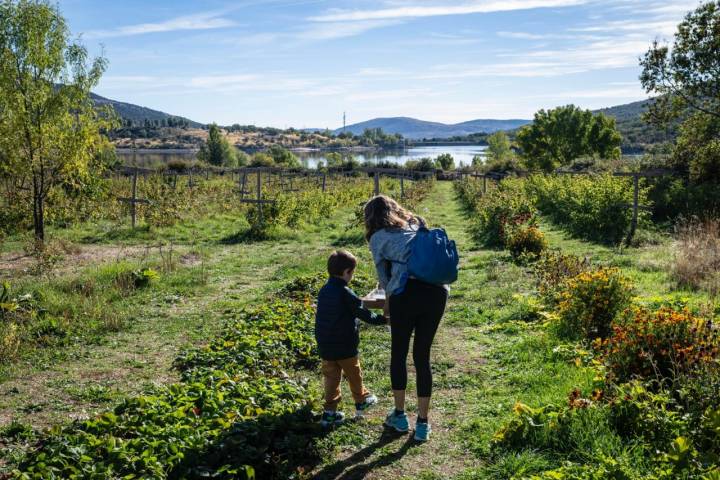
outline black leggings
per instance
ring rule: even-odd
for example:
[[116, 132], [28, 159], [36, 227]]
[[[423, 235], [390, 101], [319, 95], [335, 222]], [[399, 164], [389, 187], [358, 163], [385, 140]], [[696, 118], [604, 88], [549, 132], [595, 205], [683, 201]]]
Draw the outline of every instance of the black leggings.
[[414, 329], [413, 357], [417, 378], [417, 397], [430, 397], [432, 390], [432, 375], [430, 363], [430, 351], [432, 343], [446, 306], [448, 295], [445, 288], [410, 279], [403, 293], [391, 296], [389, 301], [391, 322], [392, 349], [391, 354], [391, 381], [393, 390], [405, 390], [407, 386], [407, 357], [411, 338]]

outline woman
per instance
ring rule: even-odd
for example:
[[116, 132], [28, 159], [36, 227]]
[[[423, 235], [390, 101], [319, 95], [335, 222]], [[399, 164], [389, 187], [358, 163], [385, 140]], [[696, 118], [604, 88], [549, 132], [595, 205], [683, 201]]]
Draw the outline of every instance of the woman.
[[417, 379], [418, 413], [414, 438], [419, 441], [428, 441], [431, 430], [428, 415], [432, 386], [432, 375], [430, 363], [430, 350], [447, 302], [448, 292], [446, 287], [425, 283], [408, 276], [407, 263], [410, 253], [410, 243], [416, 235], [418, 228], [426, 225], [424, 220], [401, 207], [395, 200], [383, 195], [379, 195], [371, 199], [364, 207], [366, 235], [375, 264], [380, 285], [386, 293], [385, 315], [390, 319], [392, 343], [391, 356], [391, 380], [395, 404], [394, 410], [386, 417], [385, 425], [406, 433], [409, 429], [408, 419], [405, 413], [405, 394], [407, 383], [407, 358], [411, 337], [414, 331], [413, 356]]

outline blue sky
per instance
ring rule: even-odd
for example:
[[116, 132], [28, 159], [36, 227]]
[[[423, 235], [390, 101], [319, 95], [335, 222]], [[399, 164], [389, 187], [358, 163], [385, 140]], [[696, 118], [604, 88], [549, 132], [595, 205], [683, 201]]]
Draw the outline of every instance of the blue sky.
[[655, 39], [670, 40], [684, 14], [698, 5], [697, 0], [655, 1], [631, 0], [381, 0], [354, 1], [296, 0], [153, 0], [59, 0], [59, 5], [74, 34], [95, 54], [102, 48], [111, 64], [96, 93], [115, 99], [143, 105], [203, 122], [234, 123], [282, 127], [339, 127], [345, 110], [349, 124], [381, 116], [410, 116], [427, 120], [453, 123], [478, 118], [530, 118], [537, 109], [572, 103], [591, 109], [647, 98], [638, 83], [638, 58]]

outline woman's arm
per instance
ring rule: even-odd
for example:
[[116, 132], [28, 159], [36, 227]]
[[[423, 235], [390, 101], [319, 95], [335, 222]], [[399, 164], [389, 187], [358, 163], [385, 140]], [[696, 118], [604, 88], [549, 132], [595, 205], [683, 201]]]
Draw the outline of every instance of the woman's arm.
[[385, 290], [390, 280], [387, 270], [387, 261], [382, 254], [381, 249], [381, 244], [380, 246], [377, 241], [375, 242], [371, 242], [370, 247], [379, 283], [383, 290]]

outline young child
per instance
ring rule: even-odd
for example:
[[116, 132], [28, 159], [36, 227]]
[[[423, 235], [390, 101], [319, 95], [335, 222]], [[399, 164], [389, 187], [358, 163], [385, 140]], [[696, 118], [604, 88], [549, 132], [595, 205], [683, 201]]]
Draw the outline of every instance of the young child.
[[378, 399], [364, 387], [358, 354], [359, 337], [358, 318], [374, 325], [385, 325], [387, 320], [381, 315], [377, 315], [362, 306], [362, 300], [347, 286], [353, 277], [358, 260], [350, 253], [344, 250], [338, 250], [330, 255], [327, 266], [329, 279], [319, 292], [315, 325], [315, 334], [322, 363], [322, 371], [324, 379], [324, 411], [321, 421], [323, 427], [342, 423], [345, 415], [336, 410], [341, 398], [340, 384], [343, 372], [348, 380], [355, 404], [357, 417], [361, 417], [364, 411], [376, 403]]

